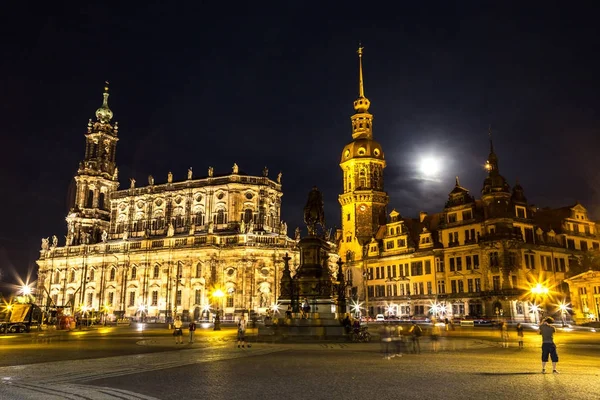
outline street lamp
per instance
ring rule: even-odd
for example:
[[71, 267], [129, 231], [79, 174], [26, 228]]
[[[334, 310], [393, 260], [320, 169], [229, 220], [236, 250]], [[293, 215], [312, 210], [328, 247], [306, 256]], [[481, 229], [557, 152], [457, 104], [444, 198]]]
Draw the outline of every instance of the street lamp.
[[220, 323], [220, 308], [219, 310], [221, 298], [224, 297], [224, 293], [221, 289], [217, 289], [212, 293], [213, 297], [217, 299], [217, 306], [215, 319], [214, 326], [214, 331], [221, 330]]
[[[530, 290], [531, 294], [533, 295], [534, 299], [537, 299], [538, 297], [542, 297], [542, 303], [544, 302], [544, 298], [549, 294], [549, 288], [544, 285], [541, 283], [536, 283]], [[541, 309], [538, 305], [534, 303], [532, 306], [532, 311], [534, 311], [536, 316], [536, 323], [540, 324], [539, 323], [539, 314]]]
[[355, 300], [352, 300], [351, 308], [351, 312], [354, 314], [355, 318], [361, 316], [362, 303]]
[[141, 320], [142, 323], [144, 323], [145, 319], [145, 314], [147, 311], [147, 306], [144, 304], [140, 304], [137, 311], [140, 312]]
[[359, 234], [357, 237], [359, 243], [362, 247], [363, 252], [362, 257], [363, 264], [362, 269], [364, 288], [365, 296], [365, 312], [367, 321], [369, 317], [369, 309], [368, 286], [369, 274], [367, 269], [367, 265], [368, 247], [372, 239], [371, 235], [363, 235]]
[[538, 283], [532, 288], [531, 289], [531, 293], [538, 296], [543, 296], [548, 295], [549, 291], [549, 289], [540, 283]]
[[106, 321], [107, 315], [110, 311], [110, 307], [109, 305], [105, 303], [102, 307], [102, 311], [103, 325], [106, 326]]
[[536, 320], [536, 324], [539, 324], [539, 314], [540, 308], [537, 304], [533, 304], [531, 307], [531, 311], [534, 313]]
[[138, 312], [140, 312], [141, 319], [141, 323], [138, 326], [138, 330], [142, 332], [144, 328], [145, 314], [147, 311], [147, 306], [144, 304], [140, 304], [138, 307]]
[[569, 305], [563, 301], [559, 305], [559, 309], [561, 313], [561, 316], [563, 328], [566, 324], [566, 320], [565, 317], [568, 310], [569, 309]]

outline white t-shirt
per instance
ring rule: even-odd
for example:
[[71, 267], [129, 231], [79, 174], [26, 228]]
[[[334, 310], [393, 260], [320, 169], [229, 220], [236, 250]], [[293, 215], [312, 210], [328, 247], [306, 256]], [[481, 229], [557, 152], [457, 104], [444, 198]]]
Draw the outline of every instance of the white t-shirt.
[[245, 331], [246, 327], [246, 323], [245, 319], [241, 319], [239, 322], [238, 329], [242, 331]]

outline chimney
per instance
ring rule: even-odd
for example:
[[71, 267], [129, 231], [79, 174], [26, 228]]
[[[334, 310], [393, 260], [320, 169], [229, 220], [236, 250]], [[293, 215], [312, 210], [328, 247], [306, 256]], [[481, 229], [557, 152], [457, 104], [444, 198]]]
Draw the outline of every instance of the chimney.
[[419, 219], [421, 223], [422, 223], [427, 216], [427, 212], [425, 212], [421, 211], [419, 215]]

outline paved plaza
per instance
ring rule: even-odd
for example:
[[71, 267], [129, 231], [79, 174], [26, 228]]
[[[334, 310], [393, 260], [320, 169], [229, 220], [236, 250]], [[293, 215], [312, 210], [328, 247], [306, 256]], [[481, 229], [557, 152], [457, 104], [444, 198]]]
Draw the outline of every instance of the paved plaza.
[[600, 393], [600, 346], [593, 344], [571, 344], [560, 347], [559, 375], [541, 374], [539, 347], [531, 342], [523, 351], [514, 346], [504, 350], [496, 341], [462, 338], [449, 338], [442, 341], [442, 352], [432, 353], [429, 340], [423, 339], [423, 354], [407, 354], [389, 359], [382, 357], [380, 343], [254, 343], [250, 349], [238, 349], [231, 337], [225, 337], [221, 340], [199, 340], [196, 345], [176, 346], [171, 337], [161, 336], [136, 341], [131, 345], [146, 347], [158, 346], [166, 350], [160, 352], [68, 361], [58, 361], [0, 367], [0, 399], [178, 399], [329, 399], [352, 398], [383, 399], [497, 399], [514, 398], [545, 399], [554, 398], [597, 399]]

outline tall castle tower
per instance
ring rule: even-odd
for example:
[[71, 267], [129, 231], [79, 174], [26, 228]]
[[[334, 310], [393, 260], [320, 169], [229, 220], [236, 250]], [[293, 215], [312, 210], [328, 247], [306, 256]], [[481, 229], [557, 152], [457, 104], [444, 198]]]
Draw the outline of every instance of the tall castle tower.
[[351, 116], [352, 128], [352, 141], [345, 146], [342, 152], [340, 166], [343, 172], [343, 193], [339, 195], [342, 215], [342, 234], [339, 251], [341, 256], [347, 261], [357, 260], [361, 259], [363, 246], [373, 238], [381, 224], [385, 224], [385, 213], [389, 198], [384, 189], [383, 170], [386, 166], [384, 155], [380, 144], [373, 139], [373, 116], [368, 111], [371, 102], [365, 97], [364, 92], [362, 62], [363, 48], [359, 47], [358, 51], [359, 61], [359, 97], [354, 102], [355, 114]]
[[95, 111], [96, 121], [89, 120], [87, 129], [85, 155], [84, 160], [80, 162], [77, 174], [74, 178], [76, 183], [76, 192], [74, 204], [66, 218], [67, 224], [67, 245], [88, 244], [101, 242], [103, 232], [109, 230], [110, 220], [110, 196], [118, 187], [118, 169], [115, 163], [115, 157], [117, 141], [118, 123], [111, 124], [113, 113], [108, 106], [109, 89], [107, 81], [104, 89], [102, 106]]

